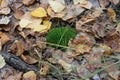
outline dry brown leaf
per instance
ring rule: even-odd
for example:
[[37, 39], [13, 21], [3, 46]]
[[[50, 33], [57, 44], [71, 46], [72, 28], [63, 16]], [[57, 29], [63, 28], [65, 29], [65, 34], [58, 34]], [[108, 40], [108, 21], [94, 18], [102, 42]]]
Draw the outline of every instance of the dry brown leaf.
[[36, 80], [36, 75], [34, 71], [29, 71], [23, 74], [23, 80]]
[[21, 57], [25, 62], [29, 64], [33, 64], [38, 62], [39, 61], [32, 56], [28, 55], [21, 55]]
[[22, 0], [22, 1], [24, 5], [28, 6], [34, 3], [36, 1], [34, 0]]
[[25, 49], [24, 45], [22, 41], [15, 40], [13, 44], [11, 45], [10, 50], [18, 56], [22, 55], [22, 53], [23, 53]]
[[3, 45], [7, 42], [10, 41], [10, 37], [9, 39], [8, 35], [4, 34], [6, 33], [0, 32], [0, 39], [1, 45]]
[[4, 80], [21, 80], [22, 76], [22, 74], [24, 73], [21, 72], [17, 73], [13, 75], [11, 75]]

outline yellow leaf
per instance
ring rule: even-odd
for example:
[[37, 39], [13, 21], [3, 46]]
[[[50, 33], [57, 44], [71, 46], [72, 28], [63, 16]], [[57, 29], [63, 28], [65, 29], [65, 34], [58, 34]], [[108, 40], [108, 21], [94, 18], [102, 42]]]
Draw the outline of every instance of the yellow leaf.
[[65, 5], [64, 5], [60, 2], [59, 1], [55, 1], [49, 0], [50, 7], [54, 10], [53, 11], [58, 13], [62, 11], [65, 7]]
[[35, 17], [46, 17], [47, 15], [47, 14], [44, 8], [40, 7], [36, 9], [31, 12], [31, 15]]
[[4, 56], [3, 58], [0, 54], [0, 69], [4, 67], [6, 63], [5, 64]]
[[36, 26], [34, 26], [33, 30], [41, 33], [47, 32], [47, 29], [48, 27], [44, 25], [36, 24]]
[[107, 10], [107, 14], [110, 19], [112, 20], [116, 20], [116, 14], [114, 10], [112, 8], [108, 8]]
[[48, 31], [51, 27], [51, 22], [47, 21], [43, 21], [43, 25], [47, 26], [47, 29]]

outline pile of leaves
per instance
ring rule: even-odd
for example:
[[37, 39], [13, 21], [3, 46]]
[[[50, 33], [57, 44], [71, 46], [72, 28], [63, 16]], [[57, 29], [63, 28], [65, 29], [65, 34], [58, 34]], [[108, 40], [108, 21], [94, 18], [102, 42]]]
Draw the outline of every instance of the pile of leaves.
[[0, 0], [0, 80], [88, 80], [120, 80], [120, 70], [119, 68], [120, 62], [120, 15], [119, 17], [120, 11], [120, 0]]

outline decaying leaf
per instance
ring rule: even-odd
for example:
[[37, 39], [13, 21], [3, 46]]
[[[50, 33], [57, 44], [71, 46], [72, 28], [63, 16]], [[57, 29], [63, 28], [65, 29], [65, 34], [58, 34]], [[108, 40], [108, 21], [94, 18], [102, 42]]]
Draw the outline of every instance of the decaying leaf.
[[57, 13], [62, 11], [65, 7], [65, 5], [58, 1], [50, 0], [49, 0], [49, 4], [51, 8], [52, 8], [54, 12], [58, 12]]
[[23, 74], [23, 80], [36, 80], [36, 75], [34, 71], [29, 71]]
[[115, 11], [111, 8], [108, 8], [107, 10], [107, 14], [109, 18], [110, 19], [114, 21], [116, 20], [116, 15]]
[[82, 3], [87, 0], [73, 0], [74, 4]]
[[67, 64], [64, 60], [60, 59], [59, 58], [58, 62], [68, 73], [72, 71], [72, 65], [68, 63]]
[[40, 74], [42, 76], [46, 76], [47, 72], [48, 74], [49, 69], [49, 65], [44, 63], [44, 64], [41, 65]]
[[46, 17], [47, 15], [47, 14], [44, 8], [40, 7], [36, 9], [31, 12], [31, 15], [35, 17]]
[[5, 64], [4, 56], [3, 58], [0, 54], [0, 69], [4, 67], [6, 63]]

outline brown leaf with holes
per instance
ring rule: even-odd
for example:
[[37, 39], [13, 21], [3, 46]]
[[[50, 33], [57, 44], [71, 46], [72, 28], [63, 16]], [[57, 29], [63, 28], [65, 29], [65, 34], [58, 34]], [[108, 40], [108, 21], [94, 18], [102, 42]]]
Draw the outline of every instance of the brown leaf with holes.
[[49, 65], [45, 63], [41, 65], [40, 74], [42, 76], [46, 76], [47, 72], [48, 74], [49, 69]]

